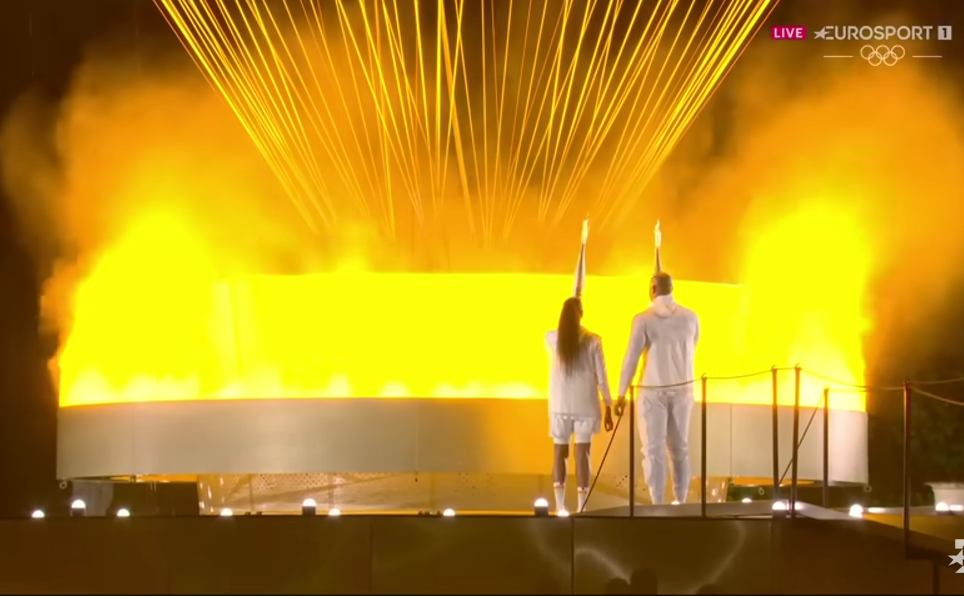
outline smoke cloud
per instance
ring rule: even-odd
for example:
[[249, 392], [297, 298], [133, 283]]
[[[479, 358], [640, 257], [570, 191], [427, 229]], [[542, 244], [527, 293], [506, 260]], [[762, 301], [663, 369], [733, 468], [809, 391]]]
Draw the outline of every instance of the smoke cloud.
[[[940, 315], [961, 286], [964, 243], [964, 131], [960, 93], [939, 59], [906, 59], [893, 67], [871, 67], [860, 59], [825, 59], [821, 54], [854, 53], [860, 48], [812, 47], [808, 56], [797, 45], [759, 42], [742, 60], [717, 98], [718, 111], [701, 121], [661, 177], [661, 183], [686, 200], [658, 208], [673, 213], [680, 236], [688, 242], [683, 265], [687, 271], [770, 288], [772, 299], [783, 306], [802, 298], [816, 307], [858, 301], [866, 319], [864, 349], [868, 359], [883, 357], [883, 352], [904, 351], [895, 336], [914, 331], [916, 348], [941, 336]], [[704, 144], [723, 128], [727, 138], [712, 158]], [[907, 14], [883, 14], [878, 22], [917, 23]], [[940, 49], [919, 44], [908, 49], [908, 54], [940, 54]], [[768, 315], [779, 319], [779, 309]]]
[[[679, 277], [756, 284], [773, 309], [760, 309], [755, 323], [763, 331], [792, 297], [816, 307], [846, 304], [841, 318], [868, 318], [856, 328], [865, 333], [924, 325], [959, 283], [964, 227], [964, 144], [957, 93], [942, 75], [940, 65], [907, 59], [892, 68], [872, 68], [859, 59], [832, 62], [794, 47], [784, 51], [759, 39], [640, 199], [602, 232], [591, 232], [589, 272], [623, 274], [651, 269], [652, 223], [663, 219], [665, 266]], [[262, 272], [293, 273], [335, 268], [568, 271], [575, 256], [580, 220], [593, 200], [577, 193], [563, 222], [539, 225], [537, 190], [528, 188], [514, 234], [493, 246], [484, 246], [467, 233], [465, 214], [444, 199], [435, 219], [420, 220], [401, 202], [393, 239], [362, 214], [350, 213], [321, 236], [307, 226], [233, 112], [187, 61], [158, 60], [136, 72], [120, 67], [107, 50], [93, 52], [76, 73], [66, 97], [51, 103], [33, 94], [23, 98], [5, 119], [0, 148], [3, 184], [20, 220], [23, 236], [48, 274], [43, 311], [61, 331], [71, 328], [71, 304], [81, 282], [100, 267], [126, 272], [129, 284], [157, 294], [184, 277], [210, 278]], [[599, 182], [619, 149], [609, 145], [599, 168], [586, 176], [586, 189]], [[120, 265], [104, 263], [136, 233], [140, 244]], [[359, 102], [349, 112], [375, 123], [375, 106]]]

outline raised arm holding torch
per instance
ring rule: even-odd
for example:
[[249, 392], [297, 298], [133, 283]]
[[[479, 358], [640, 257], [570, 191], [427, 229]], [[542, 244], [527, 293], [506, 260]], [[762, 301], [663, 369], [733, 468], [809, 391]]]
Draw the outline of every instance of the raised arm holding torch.
[[[545, 334], [546, 349], [549, 355], [549, 379], [548, 400], [549, 434], [553, 441], [553, 482], [557, 513], [565, 510], [566, 494], [566, 470], [570, 441], [574, 439], [577, 488], [577, 511], [583, 511], [591, 480], [590, 448], [593, 435], [599, 433], [601, 418], [607, 431], [612, 430], [611, 397], [600, 337], [582, 326], [583, 307], [581, 298], [585, 287], [586, 273], [586, 244], [588, 233], [588, 221], [583, 221], [581, 243], [575, 271], [573, 294], [562, 306], [557, 328]], [[601, 414], [599, 397], [600, 393], [606, 406], [604, 419]]]
[[633, 318], [628, 345], [623, 359], [618, 388], [617, 414], [621, 414], [625, 404], [625, 396], [634, 380], [640, 358], [645, 355], [638, 425], [642, 437], [643, 465], [646, 482], [654, 504], [663, 503], [666, 483], [666, 452], [668, 448], [672, 463], [673, 489], [676, 501], [685, 502], [689, 483], [688, 443], [690, 416], [694, 402], [693, 387], [695, 349], [699, 335], [698, 321], [694, 312], [676, 303], [672, 295], [673, 285], [671, 276], [663, 271], [661, 261], [661, 233], [658, 221], [654, 231], [655, 253], [655, 272], [650, 281], [650, 306]]

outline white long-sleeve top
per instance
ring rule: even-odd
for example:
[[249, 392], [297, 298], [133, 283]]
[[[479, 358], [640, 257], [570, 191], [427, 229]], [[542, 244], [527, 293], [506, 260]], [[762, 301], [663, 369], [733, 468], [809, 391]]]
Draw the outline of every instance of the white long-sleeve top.
[[551, 415], [576, 418], [600, 418], [599, 396], [601, 392], [606, 407], [611, 406], [612, 401], [600, 336], [582, 328], [582, 341], [580, 354], [571, 371], [567, 372], [557, 353], [557, 331], [551, 331], [545, 334], [545, 343], [549, 358], [548, 408]]
[[[699, 336], [698, 320], [695, 312], [676, 303], [671, 295], [656, 297], [649, 308], [633, 318], [628, 346], [623, 359], [618, 385], [619, 397], [625, 396], [635, 377], [640, 357], [646, 352], [646, 358], [641, 384], [645, 386], [658, 386], [673, 385], [694, 380], [694, 355]], [[692, 393], [692, 385], [666, 390]]]

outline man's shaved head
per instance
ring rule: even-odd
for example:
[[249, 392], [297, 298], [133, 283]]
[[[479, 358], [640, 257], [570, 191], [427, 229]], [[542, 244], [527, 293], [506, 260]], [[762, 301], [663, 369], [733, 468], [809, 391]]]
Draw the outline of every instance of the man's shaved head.
[[673, 291], [673, 284], [671, 276], [667, 273], [663, 272], [658, 272], [653, 277], [651, 281], [651, 296], [655, 298], [659, 296], [671, 295]]

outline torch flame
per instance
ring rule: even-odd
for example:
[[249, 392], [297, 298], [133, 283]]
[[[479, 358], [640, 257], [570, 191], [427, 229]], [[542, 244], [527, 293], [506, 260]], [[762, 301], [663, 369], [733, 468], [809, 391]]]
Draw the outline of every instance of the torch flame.
[[584, 245], [587, 241], [588, 235], [588, 219], [584, 219], [582, 224], [581, 241]]
[[661, 244], [661, 239], [660, 222], [658, 219], [654, 229], [655, 245], [656, 248], [660, 248]]

